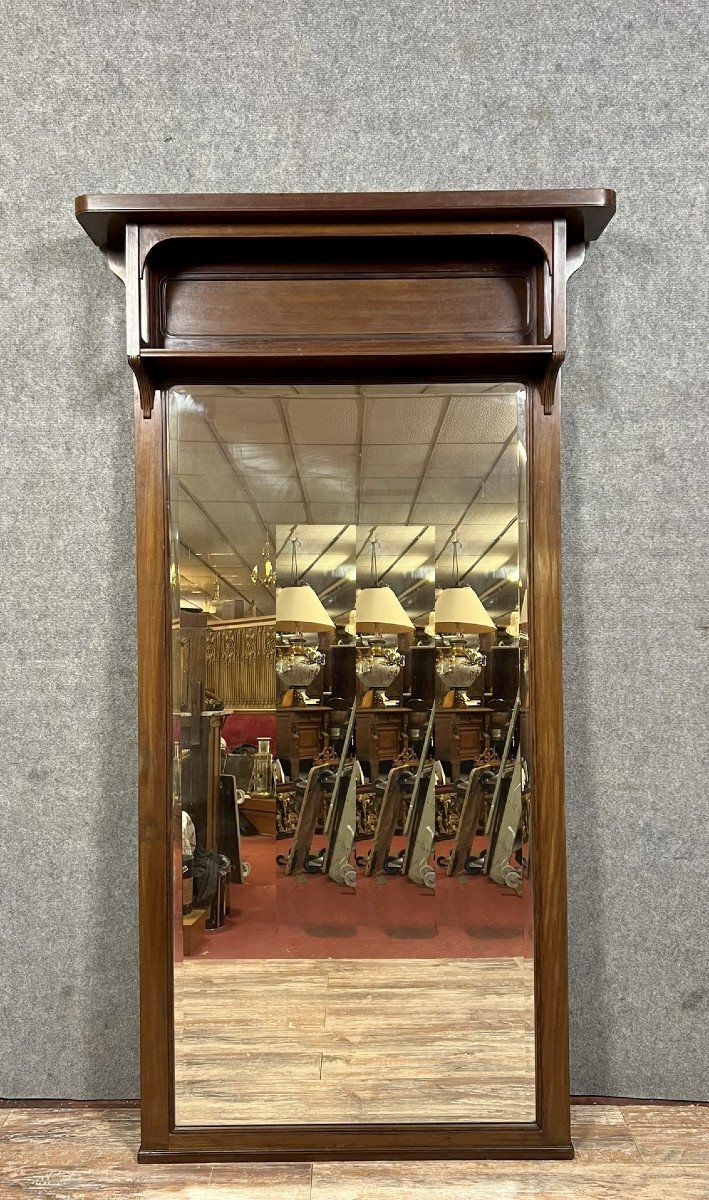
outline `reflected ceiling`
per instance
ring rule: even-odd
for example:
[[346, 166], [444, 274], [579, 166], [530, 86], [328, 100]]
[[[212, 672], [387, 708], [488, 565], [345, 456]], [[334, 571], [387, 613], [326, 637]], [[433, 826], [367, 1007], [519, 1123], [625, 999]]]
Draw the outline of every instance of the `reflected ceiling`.
[[[180, 568], [183, 602], [201, 607], [219, 579], [222, 599], [240, 598], [257, 613], [273, 612], [273, 596], [250, 577], [268, 537], [278, 556], [279, 577], [290, 582], [290, 535], [299, 539], [298, 570], [317, 591], [331, 580], [342, 556], [336, 534], [351, 524], [358, 524], [358, 571], [369, 577], [369, 537], [378, 538], [378, 574], [398, 592], [397, 579], [425, 566], [415, 560], [426, 527], [436, 526], [436, 584], [450, 585], [452, 536], [460, 540], [460, 576], [480, 593], [493, 617], [502, 617], [515, 605], [518, 544], [519, 467], [517, 385], [453, 385], [446, 392], [441, 385], [399, 386], [315, 387], [198, 387], [176, 390], [178, 425]], [[382, 537], [377, 530], [391, 525], [410, 526]], [[334, 588], [330, 609], [339, 615], [338, 594]], [[407, 607], [416, 608], [415, 590]]]

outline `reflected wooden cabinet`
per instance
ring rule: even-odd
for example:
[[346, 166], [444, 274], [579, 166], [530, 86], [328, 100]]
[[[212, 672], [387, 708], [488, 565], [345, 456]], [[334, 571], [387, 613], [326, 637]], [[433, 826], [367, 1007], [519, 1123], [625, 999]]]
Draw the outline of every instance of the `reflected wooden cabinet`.
[[490, 709], [483, 706], [464, 708], [444, 708], [440, 706], [436, 709], [435, 724], [437, 757], [445, 764], [449, 764], [452, 777], [457, 780], [466, 766], [468, 771], [485, 748], [485, 736], [489, 731]]
[[[566, 351], [566, 283], [616, 211], [613, 192], [594, 190], [333, 195], [81, 196], [76, 217], [127, 287], [127, 356], [134, 375], [137, 491], [141, 1033], [141, 1161], [200, 1161], [571, 1157], [570, 1140], [560, 594], [560, 370]], [[366, 797], [348, 760], [340, 838], [320, 848], [303, 838], [300, 875], [288, 858], [273, 889], [268, 973], [255, 971], [260, 945], [235, 957], [230, 975], [222, 960], [181, 959], [173, 910], [176, 814], [173, 773], [179, 711], [194, 715], [186, 640], [172, 649], [190, 524], [212, 521], [203, 548], [188, 559], [207, 596], [229, 586], [238, 605], [256, 613], [210, 643], [210, 672], [232, 672], [233, 692], [255, 708], [276, 703], [272, 564], [299, 522], [329, 527], [318, 554], [331, 556], [344, 528], [357, 533], [357, 572], [370, 544], [374, 569], [378, 528], [399, 521], [397, 546], [384, 546], [367, 588], [387, 587], [397, 562], [410, 555], [407, 585], [394, 599], [404, 617], [388, 627], [392, 646], [404, 647], [404, 670], [390, 681], [398, 707], [357, 713], [357, 744], [373, 776], [400, 752], [408, 719], [415, 719], [421, 748], [422, 714], [434, 685], [433, 656], [417, 658], [412, 641], [429, 624], [430, 612], [415, 603], [454, 548], [468, 540], [469, 564], [450, 586], [465, 585], [495, 504], [482, 497], [483, 482], [511, 455], [518, 542], [523, 536], [528, 615], [529, 699], [523, 698], [529, 758], [509, 765], [508, 806], [533, 805], [529, 844], [514, 848], [533, 862], [525, 899], [534, 922], [532, 958], [475, 961], [473, 899], [489, 902], [491, 879], [467, 870], [471, 846], [458, 847], [463, 868], [454, 881], [439, 871], [432, 847], [438, 765], [421, 759], [405, 781], [420, 831], [401, 851], [382, 850], [380, 876], [371, 877], [372, 855], [353, 853], [352, 836]], [[440, 709], [435, 752], [459, 773], [481, 751], [489, 712], [485, 704], [463, 711]], [[321, 748], [327, 706], [278, 713], [277, 751], [295, 775]], [[232, 1047], [205, 1068], [201, 1057], [233, 1029], [249, 985], [264, 1021], [269, 1053]], [[295, 957], [297, 904], [311, 937], [349, 934], [347, 968], [322, 953]], [[342, 710], [351, 702], [352, 648], [334, 651], [320, 683]], [[205, 837], [209, 843], [219, 717], [189, 732], [207, 745]], [[504, 996], [513, 999], [518, 1021], [490, 1039], [481, 1058], [478, 1014], [499, 1010]], [[459, 940], [436, 963], [436, 987], [426, 977], [424, 941], [458, 920]], [[499, 656], [474, 685], [502, 691], [497, 700], [509, 703], [514, 682]], [[320, 1077], [323, 1064], [342, 1065], [342, 1045], [359, 1065], [359, 1082], [350, 1088]], [[222, 1025], [204, 1041], [189, 1026], [190, 1014], [202, 1014], [206, 986]], [[377, 800], [391, 827], [403, 783], [387, 776]], [[308, 630], [328, 630], [327, 645], [350, 624], [349, 602]], [[473, 772], [440, 789], [465, 805], [476, 797]], [[313, 1079], [284, 1081], [284, 1059], [318, 1063]], [[482, 1061], [501, 1043], [505, 1059], [486, 1091]], [[244, 690], [234, 674], [256, 647], [259, 671]], [[370, 959], [358, 929], [389, 939], [387, 953]], [[330, 600], [348, 574], [344, 557], [330, 564]], [[439, 1068], [429, 1047], [440, 1040], [457, 1069]], [[473, 1003], [469, 996], [496, 972], [497, 990]], [[503, 582], [492, 567], [482, 596], [497, 597]], [[439, 1105], [452, 1075], [458, 1089], [446, 1108]], [[319, 811], [318, 779], [303, 808]], [[295, 1043], [296, 1001], [307, 1037]], [[422, 943], [407, 962], [406, 943], [412, 932]], [[474, 1063], [465, 1087], [459, 1083], [459, 1063]], [[271, 846], [263, 859], [276, 879]], [[390, 1071], [382, 1045], [397, 1057]], [[218, 1082], [205, 1100], [208, 1076]]]
[[356, 711], [356, 726], [357, 755], [370, 781], [374, 781], [379, 777], [383, 763], [392, 764], [404, 747], [409, 709], [399, 706], [388, 708], [374, 708]]
[[506, 701], [510, 707], [513, 705], [520, 685], [519, 658], [519, 649], [515, 646], [500, 645], [492, 648], [490, 654], [490, 693], [493, 698]]
[[277, 756], [288, 770], [290, 781], [296, 780], [301, 773], [301, 766], [306, 763], [310, 765], [324, 747], [324, 736], [327, 730], [327, 718], [331, 709], [323, 705], [295, 706], [279, 710], [276, 717], [276, 727], [277, 731], [276, 750]]

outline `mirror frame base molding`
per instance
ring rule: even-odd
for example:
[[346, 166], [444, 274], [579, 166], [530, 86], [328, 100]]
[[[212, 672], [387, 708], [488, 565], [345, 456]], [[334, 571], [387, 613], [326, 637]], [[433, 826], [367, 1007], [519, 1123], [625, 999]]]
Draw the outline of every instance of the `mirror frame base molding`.
[[[141, 1004], [141, 1162], [320, 1161], [383, 1159], [570, 1158], [565, 827], [564, 823], [560, 563], [560, 370], [566, 350], [566, 281], [615, 212], [615, 193], [600, 189], [564, 191], [278, 195], [83, 195], [76, 200], [76, 217], [127, 287], [127, 355], [135, 380], [138, 595], [140, 987]], [[175, 1120], [172, 982], [170, 623], [166, 439], [166, 388], [201, 383], [518, 382], [528, 389], [529, 616], [531, 696], [531, 765], [535, 789], [535, 817], [532, 828], [537, 1120], [532, 1123], [467, 1123], [176, 1127]]]

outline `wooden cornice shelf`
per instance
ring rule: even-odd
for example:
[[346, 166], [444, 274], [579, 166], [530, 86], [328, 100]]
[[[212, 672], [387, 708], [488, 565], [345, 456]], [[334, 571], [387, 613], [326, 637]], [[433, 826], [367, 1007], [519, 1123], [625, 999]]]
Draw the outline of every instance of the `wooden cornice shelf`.
[[565, 349], [565, 293], [567, 277], [582, 263], [587, 244], [598, 237], [615, 212], [615, 192], [603, 188], [541, 191], [484, 191], [429, 193], [85, 195], [76, 198], [76, 218], [127, 285], [127, 349], [143, 417], [151, 418], [157, 389], [176, 384], [248, 382], [393, 381], [405, 375], [446, 380], [513, 381], [538, 385], [544, 413], [550, 415]]
[[370, 193], [168, 194], [99, 194], [78, 196], [75, 203], [76, 217], [93, 242], [104, 251], [123, 241], [126, 224], [187, 224], [224, 225], [231, 222], [263, 224], [274, 218], [317, 224], [324, 221], [375, 220], [379, 217], [412, 221], [429, 220], [439, 222], [461, 217], [470, 220], [566, 220], [571, 240], [588, 243], [598, 238], [616, 210], [616, 195], [612, 189], [593, 189], [478, 191], [423, 193], [374, 192]]

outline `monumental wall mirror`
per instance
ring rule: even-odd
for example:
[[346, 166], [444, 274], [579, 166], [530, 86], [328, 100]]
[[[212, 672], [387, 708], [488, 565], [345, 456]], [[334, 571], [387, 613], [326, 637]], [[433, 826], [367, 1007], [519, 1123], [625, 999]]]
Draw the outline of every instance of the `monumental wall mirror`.
[[142, 1160], [527, 1157], [570, 1157], [559, 551], [559, 369], [565, 354], [565, 283], [614, 213], [614, 193], [598, 191], [350, 195], [92, 196], [77, 199], [77, 218], [126, 284], [128, 358], [135, 377], [138, 582]]

